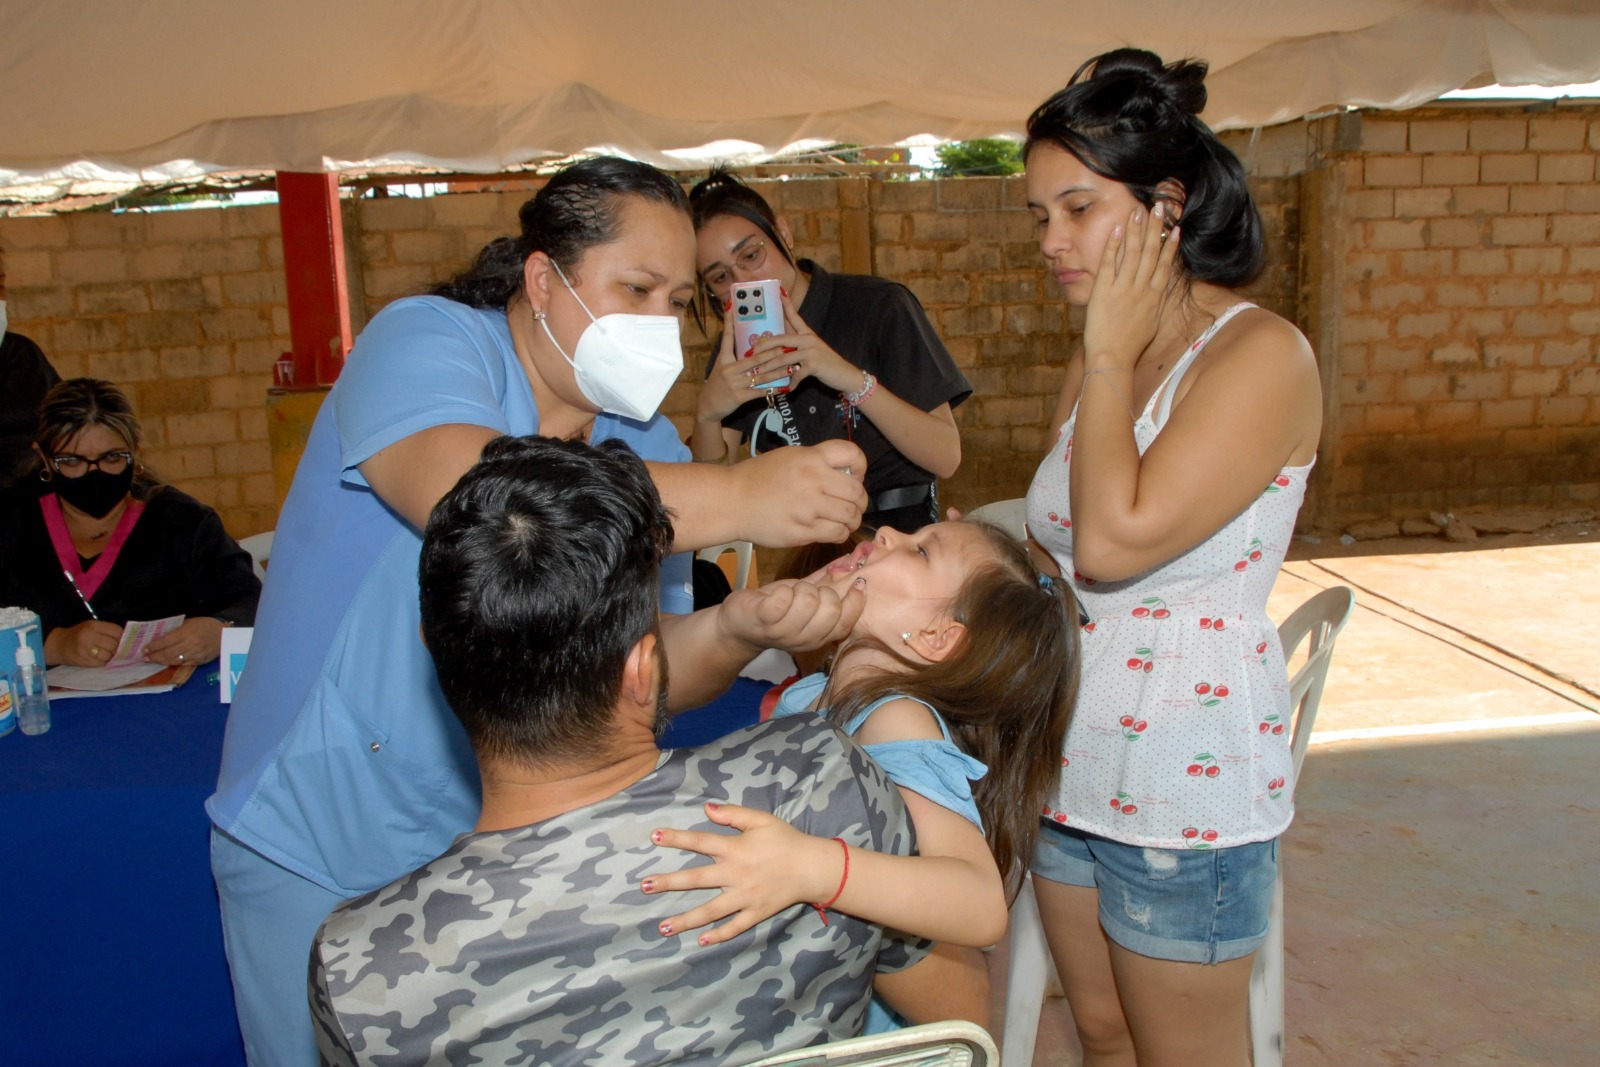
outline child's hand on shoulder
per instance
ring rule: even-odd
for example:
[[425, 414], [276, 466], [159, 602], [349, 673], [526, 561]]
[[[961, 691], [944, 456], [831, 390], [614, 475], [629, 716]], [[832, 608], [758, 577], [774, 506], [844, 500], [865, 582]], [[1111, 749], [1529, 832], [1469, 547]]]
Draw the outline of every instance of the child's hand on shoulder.
[[707, 903], [664, 920], [658, 927], [664, 936], [675, 936], [727, 918], [727, 922], [698, 936], [702, 946], [728, 941], [794, 904], [828, 900], [839, 881], [840, 849], [834, 841], [805, 834], [771, 813], [736, 805], [706, 803], [706, 813], [712, 821], [742, 831], [734, 835], [666, 829], [655, 830], [651, 839], [660, 846], [696, 852], [714, 859], [712, 864], [645, 879], [640, 888], [647, 894], [718, 887], [723, 891]]

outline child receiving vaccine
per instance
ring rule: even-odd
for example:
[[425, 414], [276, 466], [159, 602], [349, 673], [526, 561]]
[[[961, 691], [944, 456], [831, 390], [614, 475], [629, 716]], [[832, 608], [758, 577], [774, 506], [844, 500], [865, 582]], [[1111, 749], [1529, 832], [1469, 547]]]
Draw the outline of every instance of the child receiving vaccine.
[[[795, 903], [836, 910], [939, 941], [942, 948], [991, 945], [1005, 932], [1007, 897], [1013, 895], [1038, 832], [1040, 813], [1061, 772], [1061, 747], [1077, 686], [1077, 612], [1067, 585], [1040, 574], [1019, 542], [980, 521], [942, 522], [907, 535], [886, 527], [814, 578], [842, 590], [865, 583], [866, 607], [827, 670], [796, 681], [781, 697], [776, 714], [817, 713], [856, 738], [898, 786], [915, 825], [919, 855], [908, 858], [869, 853], [802, 833], [766, 812], [708, 803], [711, 819], [742, 832], [732, 835], [662, 830], [653, 837], [660, 845], [704, 853], [714, 863], [649, 880], [645, 893], [721, 886], [721, 895], [660, 925], [671, 936], [726, 921], [697, 935], [702, 945], [725, 941]], [[986, 1012], [986, 975], [980, 958], [956, 951], [953, 973], [973, 978], [983, 992], [968, 999], [967, 1016]], [[876, 1004], [868, 1032], [893, 1025]]]

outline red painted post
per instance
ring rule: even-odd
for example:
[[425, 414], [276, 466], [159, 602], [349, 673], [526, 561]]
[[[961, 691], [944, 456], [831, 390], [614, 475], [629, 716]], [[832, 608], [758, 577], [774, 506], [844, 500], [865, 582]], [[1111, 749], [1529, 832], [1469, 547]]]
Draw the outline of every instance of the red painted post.
[[286, 358], [292, 362], [292, 376], [280, 374], [274, 384], [300, 389], [330, 385], [336, 380], [352, 342], [337, 174], [282, 172], [276, 174], [292, 347]]

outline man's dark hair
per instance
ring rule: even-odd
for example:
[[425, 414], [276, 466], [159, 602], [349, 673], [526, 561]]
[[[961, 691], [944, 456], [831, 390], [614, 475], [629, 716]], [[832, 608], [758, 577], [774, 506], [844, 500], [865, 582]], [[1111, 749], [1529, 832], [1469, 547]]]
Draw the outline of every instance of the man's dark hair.
[[531, 436], [496, 438], [485, 447], [480, 460], [435, 507], [426, 526], [419, 568], [422, 630], [446, 699], [463, 724], [479, 755], [536, 764], [596, 752], [609, 735], [626, 659], [634, 644], [657, 627], [659, 566], [674, 537], [670, 518], [642, 461], [623, 442], [584, 443]]

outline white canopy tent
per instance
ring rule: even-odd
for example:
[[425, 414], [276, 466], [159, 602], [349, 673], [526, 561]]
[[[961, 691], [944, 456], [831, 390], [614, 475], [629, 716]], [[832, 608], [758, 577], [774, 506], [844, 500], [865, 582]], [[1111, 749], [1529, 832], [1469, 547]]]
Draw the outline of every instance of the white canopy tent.
[[1241, 0], [788, 0], [696, 0], [668, 5], [622, 0], [277, 0], [267, 6], [222, 0], [0, 0], [0, 200], [50, 200], [95, 189], [184, 180], [215, 172], [367, 170], [396, 162], [483, 174], [589, 149], [609, 149], [672, 167], [695, 147], [732, 138], [763, 154], [808, 141], [888, 145], [922, 135], [956, 138], [1018, 133], [1028, 112], [1090, 55], [1132, 42], [1171, 58], [1196, 55], [1211, 62], [1209, 121], [1216, 128], [1262, 126], [1337, 106], [1408, 107], [1455, 89], [1488, 83], [1553, 85], [1600, 80], [1600, 4], [1593, 0], [1343, 0], [1336, 4]]

